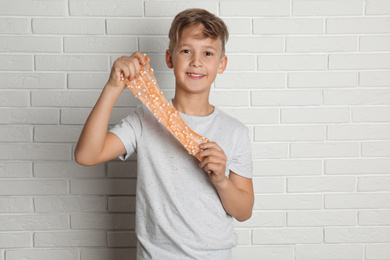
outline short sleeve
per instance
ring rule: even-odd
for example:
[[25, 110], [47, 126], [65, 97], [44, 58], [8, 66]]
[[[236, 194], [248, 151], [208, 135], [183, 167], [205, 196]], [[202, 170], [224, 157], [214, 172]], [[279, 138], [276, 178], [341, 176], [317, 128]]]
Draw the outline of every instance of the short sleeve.
[[119, 157], [121, 160], [125, 160], [137, 151], [137, 141], [141, 135], [142, 123], [141, 125], [140, 115], [141, 109], [137, 108], [134, 112], [127, 116], [126, 118], [122, 119], [120, 123], [116, 125], [111, 129], [109, 131], [117, 136], [122, 142], [126, 150], [126, 154]]
[[241, 176], [248, 178], [252, 178], [252, 155], [248, 128], [243, 125], [235, 134], [234, 138], [235, 142], [232, 152], [232, 156], [228, 166], [229, 170]]

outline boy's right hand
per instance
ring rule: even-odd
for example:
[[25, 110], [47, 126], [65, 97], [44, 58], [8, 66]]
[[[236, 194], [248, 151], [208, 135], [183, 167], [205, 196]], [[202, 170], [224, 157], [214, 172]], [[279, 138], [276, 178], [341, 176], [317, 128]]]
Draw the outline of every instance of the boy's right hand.
[[138, 51], [130, 56], [123, 56], [117, 59], [114, 63], [112, 67], [110, 76], [107, 85], [113, 87], [119, 88], [123, 91], [126, 87], [126, 83], [120, 78], [126, 78], [131, 81], [138, 77], [141, 69], [141, 66], [145, 66], [150, 60], [150, 59]]

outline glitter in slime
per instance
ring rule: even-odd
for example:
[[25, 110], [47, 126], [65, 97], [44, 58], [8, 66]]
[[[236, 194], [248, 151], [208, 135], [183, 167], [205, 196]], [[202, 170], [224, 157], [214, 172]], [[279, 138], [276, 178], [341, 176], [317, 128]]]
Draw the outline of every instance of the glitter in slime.
[[176, 137], [183, 146], [191, 155], [195, 156], [202, 150], [198, 147], [203, 143], [210, 142], [207, 138], [200, 135], [191, 130], [183, 120], [178, 112], [164, 96], [158, 85], [154, 76], [153, 70], [148, 63], [145, 67], [142, 67], [138, 77], [131, 81], [122, 76], [121, 78], [127, 85], [127, 86], [133, 93], [153, 114], [156, 118], [172, 135]]

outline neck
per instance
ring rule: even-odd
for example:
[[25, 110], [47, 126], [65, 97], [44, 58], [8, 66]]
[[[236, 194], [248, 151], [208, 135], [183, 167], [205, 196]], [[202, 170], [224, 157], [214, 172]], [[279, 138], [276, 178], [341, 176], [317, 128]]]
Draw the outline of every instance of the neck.
[[209, 115], [214, 111], [214, 107], [209, 103], [208, 99], [203, 99], [194, 97], [188, 98], [175, 95], [175, 96], [172, 100], [172, 102], [175, 108], [180, 112], [188, 115], [197, 116], [205, 116]]

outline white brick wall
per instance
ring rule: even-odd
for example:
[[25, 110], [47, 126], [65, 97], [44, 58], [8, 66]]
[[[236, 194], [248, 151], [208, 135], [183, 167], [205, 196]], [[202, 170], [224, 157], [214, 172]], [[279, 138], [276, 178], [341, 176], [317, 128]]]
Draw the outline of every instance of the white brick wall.
[[[226, 49], [229, 59], [227, 71], [216, 79], [211, 96], [212, 103], [241, 120], [249, 127], [252, 139], [255, 198], [254, 215], [249, 221], [235, 224], [240, 243], [233, 251], [233, 260], [358, 260], [390, 260], [390, 0], [308, 0], [218, 1], [36, 0], [0, 0], [0, 260], [84, 260], [135, 259], [135, 238], [134, 229], [136, 165], [134, 161], [123, 162], [115, 161], [92, 167], [81, 167], [73, 161], [73, 150], [82, 126], [107, 79], [111, 65], [117, 57], [139, 50], [150, 55], [160, 84], [169, 98], [173, 93], [173, 77], [164, 64], [164, 52], [167, 46], [167, 34], [173, 15], [187, 7], [202, 7], [221, 16], [229, 26], [232, 35]], [[129, 91], [118, 100], [109, 124], [115, 124], [139, 103]]]

